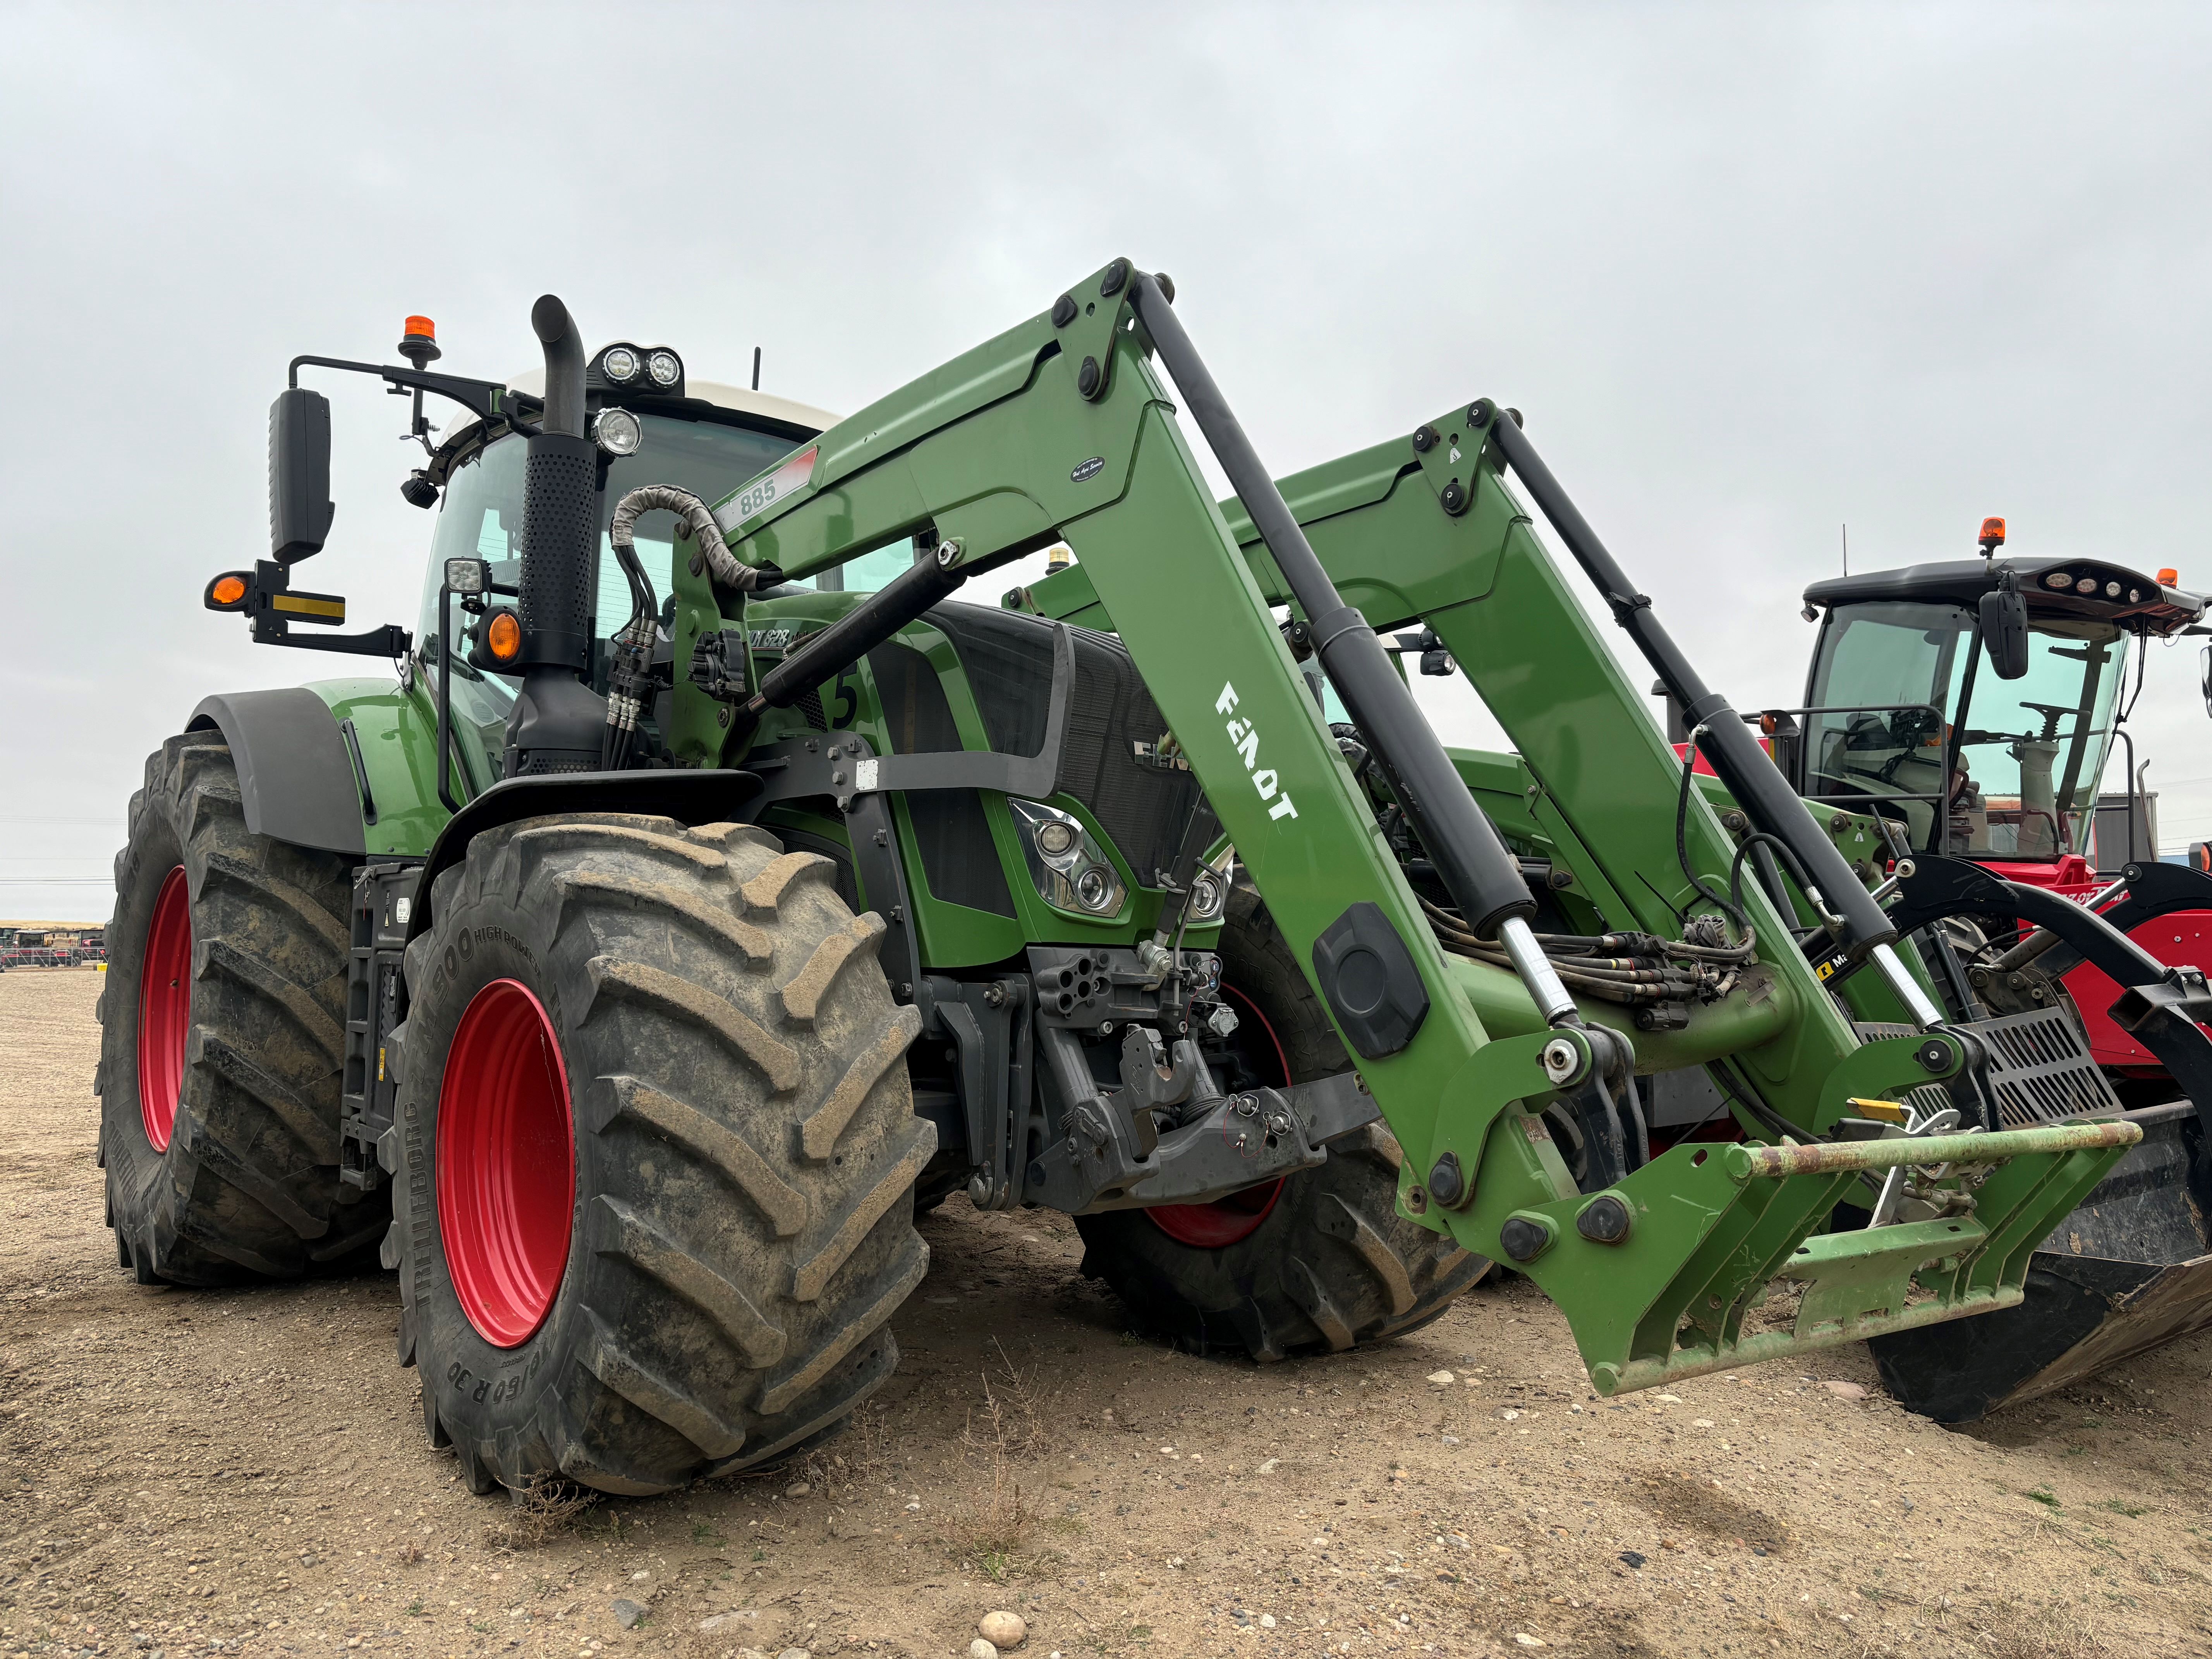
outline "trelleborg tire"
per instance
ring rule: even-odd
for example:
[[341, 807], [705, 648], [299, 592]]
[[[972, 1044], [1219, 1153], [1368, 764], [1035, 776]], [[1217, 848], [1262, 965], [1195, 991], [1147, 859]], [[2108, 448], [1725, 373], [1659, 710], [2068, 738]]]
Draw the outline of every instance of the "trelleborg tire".
[[100, 1152], [118, 1261], [142, 1281], [207, 1285], [374, 1267], [374, 1248], [389, 1224], [386, 1194], [349, 1194], [337, 1176], [351, 860], [248, 833], [232, 757], [219, 732], [194, 732], [168, 739], [147, 762], [144, 786], [130, 802], [126, 844], [116, 859], [116, 907], [106, 936], [109, 964], [97, 1009], [103, 1027], [95, 1089], [101, 1097]]
[[[1139, 1329], [1196, 1352], [1241, 1352], [1264, 1362], [1299, 1352], [1339, 1351], [1407, 1333], [1434, 1320], [1490, 1269], [1490, 1262], [1395, 1214], [1400, 1151], [1394, 1136], [1379, 1122], [1333, 1144], [1327, 1164], [1213, 1206], [1177, 1206], [1174, 1212], [1116, 1211], [1076, 1218], [1086, 1249], [1081, 1271], [1107, 1281]], [[1342, 1073], [1351, 1061], [1255, 890], [1243, 882], [1232, 890], [1222, 939], [1223, 977], [1261, 1081], [1280, 1085]]]
[[933, 1125], [914, 1115], [904, 1057], [921, 1019], [893, 1000], [876, 956], [881, 919], [854, 915], [836, 892], [832, 863], [745, 825], [687, 829], [665, 817], [596, 814], [489, 830], [435, 884], [431, 927], [408, 951], [409, 1012], [400, 1030], [399, 1145], [393, 1249], [403, 1291], [401, 1358], [420, 1364], [425, 1424], [434, 1444], [453, 1444], [472, 1491], [560, 1476], [614, 1493], [651, 1493], [775, 1458], [835, 1427], [896, 1365], [889, 1319], [923, 1277], [928, 1254], [913, 1224], [912, 1185], [936, 1146]]

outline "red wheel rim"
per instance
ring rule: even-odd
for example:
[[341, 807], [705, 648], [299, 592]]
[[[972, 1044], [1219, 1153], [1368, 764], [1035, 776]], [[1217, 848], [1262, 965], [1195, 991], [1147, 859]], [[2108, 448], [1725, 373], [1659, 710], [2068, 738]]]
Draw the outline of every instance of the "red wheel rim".
[[142, 961], [138, 1018], [137, 1070], [142, 1121], [149, 1142], [156, 1152], [164, 1152], [169, 1145], [183, 1079], [191, 998], [191, 976], [192, 943], [189, 886], [181, 865], [168, 872], [157, 897]]
[[[1286, 1178], [1277, 1178], [1207, 1204], [1156, 1206], [1143, 1212], [1162, 1231], [1178, 1243], [1199, 1249], [1221, 1249], [1242, 1242], [1257, 1231], [1279, 1200]], [[1276, 1086], [1287, 1086], [1291, 1078], [1286, 1054], [1272, 1025], [1249, 997], [1225, 986], [1223, 992], [1237, 1004], [1240, 1019], [1255, 1024], [1267, 1040], [1266, 1054], [1272, 1054], [1276, 1075], [1269, 1080]]]
[[450, 1274], [463, 1310], [478, 1334], [494, 1346], [510, 1349], [527, 1340], [543, 1324], [557, 1291], [568, 1257], [574, 1192], [574, 1156], [570, 1097], [556, 1036], [538, 999], [515, 980], [501, 979], [483, 988], [465, 1009], [448, 1052], [441, 1094], [436, 1141], [436, 1181], [440, 1230]]

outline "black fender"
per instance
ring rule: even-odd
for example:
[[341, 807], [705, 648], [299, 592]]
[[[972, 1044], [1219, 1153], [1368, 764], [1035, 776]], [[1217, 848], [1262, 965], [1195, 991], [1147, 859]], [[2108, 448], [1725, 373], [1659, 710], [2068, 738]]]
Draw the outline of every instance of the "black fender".
[[365, 855], [363, 777], [357, 760], [328, 704], [312, 690], [292, 688], [216, 695], [207, 697], [196, 708], [186, 730], [219, 729], [228, 744], [237, 772], [246, 827], [251, 833], [298, 845], [354, 856]]
[[471, 840], [486, 830], [534, 817], [622, 812], [671, 817], [688, 827], [721, 822], [744, 822], [764, 787], [755, 773], [727, 769], [672, 769], [538, 775], [503, 780], [465, 803], [441, 830], [418, 876], [407, 925], [406, 941], [410, 945], [430, 926], [435, 878], [464, 858]]

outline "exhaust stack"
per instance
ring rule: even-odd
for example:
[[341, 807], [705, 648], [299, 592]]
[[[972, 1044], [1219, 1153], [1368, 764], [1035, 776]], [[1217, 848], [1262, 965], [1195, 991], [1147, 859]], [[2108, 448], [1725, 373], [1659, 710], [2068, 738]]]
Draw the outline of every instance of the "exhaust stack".
[[545, 405], [539, 432], [527, 439], [519, 607], [522, 685], [507, 725], [506, 776], [594, 770], [599, 764], [605, 702], [589, 688], [592, 556], [597, 541], [598, 452], [585, 433], [584, 349], [568, 309], [556, 296], [546, 294], [533, 307], [531, 321], [543, 347], [546, 374]]

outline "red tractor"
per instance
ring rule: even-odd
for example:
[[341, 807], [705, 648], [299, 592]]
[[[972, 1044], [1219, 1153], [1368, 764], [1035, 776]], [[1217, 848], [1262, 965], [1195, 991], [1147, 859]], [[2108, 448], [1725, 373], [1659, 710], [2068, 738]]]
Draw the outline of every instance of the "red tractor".
[[[1977, 1344], [2014, 1350], [2019, 1379], [2008, 1394], [1955, 1400], [1947, 1415], [1966, 1416], [2048, 1389], [2102, 1364], [2212, 1322], [2212, 1178], [2203, 1126], [2212, 1088], [2124, 986], [2060, 939], [2070, 905], [2094, 909], [2163, 964], [2212, 969], [2212, 875], [2160, 860], [2126, 720], [2142, 685], [2148, 641], [2202, 632], [2207, 599], [2179, 589], [2173, 569], [2147, 574], [2094, 557], [2003, 557], [2004, 520], [1990, 518], [1981, 529], [1981, 556], [1828, 579], [1805, 590], [1806, 617], [1820, 623], [1802, 708], [1759, 715], [1778, 766], [1816, 811], [1875, 815], [1889, 843], [1879, 858], [1893, 920], [1912, 943], [1948, 1013], [1983, 1034], [1984, 1124], [1990, 1130], [2117, 1105], [2143, 1123], [2146, 1137], [2078, 1214], [2037, 1249], [2027, 1305], [1976, 1327]], [[1962, 1359], [1908, 1335], [1874, 1345], [1892, 1383], [1925, 1399]], [[1829, 969], [1867, 1036], [1887, 1028], [1871, 975], [1849, 985], [1847, 965]], [[2116, 745], [2125, 753], [2125, 793], [2100, 797], [2100, 783]]]

